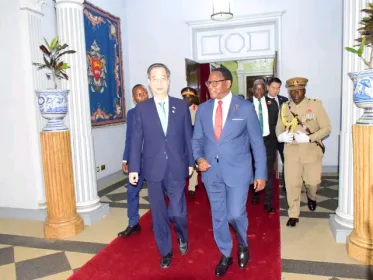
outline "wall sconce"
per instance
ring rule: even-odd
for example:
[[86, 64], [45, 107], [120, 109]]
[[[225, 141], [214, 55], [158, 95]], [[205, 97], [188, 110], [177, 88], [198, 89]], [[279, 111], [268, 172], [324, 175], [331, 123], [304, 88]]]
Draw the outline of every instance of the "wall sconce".
[[218, 21], [224, 21], [229, 20], [233, 18], [233, 14], [231, 13], [230, 6], [230, 0], [213, 0], [213, 12], [211, 16], [211, 19]]

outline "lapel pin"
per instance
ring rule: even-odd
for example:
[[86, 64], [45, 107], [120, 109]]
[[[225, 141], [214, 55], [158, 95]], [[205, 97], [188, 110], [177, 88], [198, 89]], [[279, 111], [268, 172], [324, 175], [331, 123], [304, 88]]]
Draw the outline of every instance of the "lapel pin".
[[238, 109], [238, 104], [235, 104], [234, 109], [234, 111], [237, 111]]

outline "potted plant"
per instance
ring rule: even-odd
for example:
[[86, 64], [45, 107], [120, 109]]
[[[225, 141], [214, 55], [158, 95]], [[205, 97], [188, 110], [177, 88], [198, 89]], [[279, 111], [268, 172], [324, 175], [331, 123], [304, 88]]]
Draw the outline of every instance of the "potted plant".
[[69, 90], [58, 89], [58, 80], [64, 79], [68, 80], [68, 76], [65, 71], [71, 67], [67, 63], [61, 60], [62, 56], [75, 53], [77, 51], [71, 50], [67, 50], [68, 46], [67, 44], [60, 44], [57, 36], [49, 44], [44, 38], [45, 44], [39, 47], [43, 54], [43, 63], [33, 63], [37, 68], [38, 70], [45, 69], [47, 70], [46, 75], [49, 80], [53, 79], [54, 88], [52, 89], [36, 90], [40, 112], [43, 117], [49, 121], [43, 129], [43, 131], [56, 131], [67, 130], [67, 127], [63, 124], [63, 119], [66, 115], [68, 110], [68, 102], [67, 98]]
[[[366, 70], [358, 72], [347, 73], [353, 82], [354, 86], [354, 92], [353, 99], [356, 106], [364, 109], [364, 114], [357, 120], [356, 124], [369, 125], [373, 125], [373, 4], [369, 3], [366, 8], [360, 11], [367, 14], [360, 22], [361, 26], [358, 31], [361, 37], [355, 40], [359, 43], [356, 48], [346, 47], [346, 50], [359, 56], [366, 66]], [[369, 58], [367, 59], [363, 56], [365, 48], [369, 49]]]

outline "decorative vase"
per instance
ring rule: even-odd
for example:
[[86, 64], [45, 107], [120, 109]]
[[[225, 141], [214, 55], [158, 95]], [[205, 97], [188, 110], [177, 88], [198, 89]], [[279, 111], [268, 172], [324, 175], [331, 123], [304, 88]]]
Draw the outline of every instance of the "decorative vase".
[[67, 115], [68, 109], [68, 101], [67, 97], [70, 90], [54, 89], [49, 89], [47, 90], [38, 90], [36, 91], [38, 99], [38, 103], [40, 112], [43, 118], [48, 119], [46, 126], [41, 130], [45, 132], [52, 131], [64, 131], [68, 130], [67, 126], [63, 122], [64, 117]]
[[360, 108], [364, 109], [364, 113], [356, 122], [356, 124], [363, 125], [373, 125], [373, 68], [365, 71], [348, 73], [349, 77], [353, 82], [354, 87], [353, 100], [356, 106]]

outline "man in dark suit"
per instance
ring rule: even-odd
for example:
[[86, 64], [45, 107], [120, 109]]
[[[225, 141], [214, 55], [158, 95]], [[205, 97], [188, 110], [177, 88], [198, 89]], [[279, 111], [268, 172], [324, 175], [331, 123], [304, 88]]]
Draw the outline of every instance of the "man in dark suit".
[[[269, 79], [267, 86], [267, 90], [268, 92], [267, 97], [272, 99], [278, 104], [278, 108], [281, 108], [282, 104], [288, 101], [288, 98], [284, 96], [280, 95], [279, 95], [282, 82], [279, 78], [275, 77]], [[278, 142], [277, 149], [280, 155], [281, 160], [283, 165], [282, 175], [282, 179], [284, 186], [283, 185], [283, 189], [286, 193], [285, 183], [285, 179], [284, 164], [285, 164], [284, 157], [284, 143]]]
[[[213, 69], [206, 83], [210, 93], [211, 99], [200, 105], [197, 111], [192, 142], [193, 148], [193, 155], [202, 174], [202, 178], [210, 201], [213, 224], [214, 239], [222, 255], [220, 260], [215, 269], [215, 275], [224, 276], [232, 262], [231, 252], [232, 248], [232, 238], [229, 228], [230, 223], [237, 233], [239, 247], [237, 254], [239, 267], [244, 268], [250, 259], [247, 236], [248, 222], [246, 204], [249, 186], [252, 182], [256, 191], [260, 191], [264, 188], [267, 177], [266, 166], [265, 148], [257, 117], [253, 105], [246, 100], [232, 94], [230, 90], [233, 78], [231, 72], [225, 67]], [[252, 172], [252, 154], [255, 159], [255, 173]], [[250, 146], [254, 148], [251, 153]]]
[[[267, 170], [267, 175], [268, 179], [264, 193], [264, 210], [269, 213], [274, 212], [273, 203], [273, 174], [276, 157], [277, 145], [278, 145], [276, 133], [275, 131], [276, 127], [279, 109], [278, 104], [273, 100], [265, 96], [265, 85], [263, 80], [259, 79], [254, 81], [253, 88], [253, 97], [249, 100], [253, 103], [259, 121], [263, 139], [266, 148]], [[252, 204], [258, 204], [259, 200], [259, 193], [254, 191], [252, 198]]]
[[[147, 100], [136, 106], [131, 141], [129, 168], [129, 179], [131, 184], [138, 184], [142, 158], [143, 160], [141, 171], [147, 183], [155, 238], [161, 257], [160, 268], [168, 268], [172, 260], [172, 237], [169, 222], [171, 220], [175, 229], [181, 254], [186, 254], [188, 250], [188, 238], [186, 200], [184, 190], [186, 178], [192, 174], [194, 163], [191, 144], [192, 130], [191, 117], [187, 103], [183, 100], [167, 96], [170, 82], [170, 70], [163, 64], [157, 63], [150, 66], [147, 72], [149, 85], [154, 97]], [[168, 209], [165, 200], [165, 191], [169, 199]]]
[[[129, 236], [133, 234], [141, 231], [140, 225], [138, 224], [139, 218], [139, 193], [142, 187], [144, 180], [142, 173], [140, 172], [138, 183], [135, 185], [128, 184], [127, 189], [127, 206], [128, 204], [127, 215], [129, 220], [128, 227], [123, 231], [117, 234], [119, 236]], [[132, 125], [135, 108], [131, 108], [127, 113], [127, 123], [126, 134], [125, 147], [123, 155], [122, 169], [124, 173], [128, 173], [128, 166], [130, 146], [130, 142], [132, 131]], [[132, 92], [132, 97], [136, 104], [139, 104], [148, 99], [148, 93], [144, 86], [140, 84], [138, 84], [133, 87]]]

